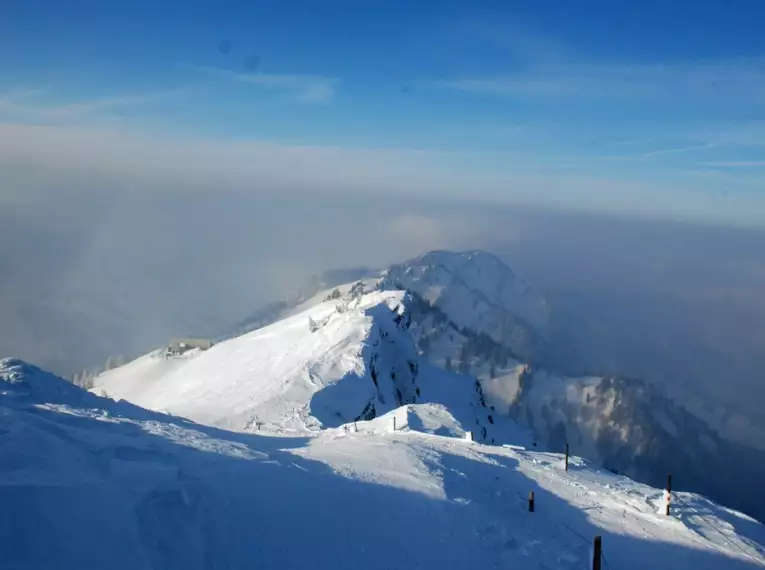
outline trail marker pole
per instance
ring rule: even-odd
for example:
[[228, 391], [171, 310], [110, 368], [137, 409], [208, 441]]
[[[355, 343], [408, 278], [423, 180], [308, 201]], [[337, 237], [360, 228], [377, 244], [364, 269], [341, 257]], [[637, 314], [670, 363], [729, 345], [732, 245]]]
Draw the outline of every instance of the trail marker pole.
[[528, 502], [528, 510], [533, 513], [535, 510], [535, 496], [534, 491], [530, 491], [529, 493]]
[[594, 540], [593, 549], [592, 570], [601, 570], [602, 548], [602, 536], [595, 536]]
[[671, 491], [672, 485], [672, 476], [670, 473], [667, 478], [667, 483], [665, 495], [665, 515], [668, 516], [670, 515]]
[[566, 443], [565, 450], [565, 462], [564, 467], [565, 471], [568, 471], [569, 455], [569, 445], [570, 444]]
[[396, 419], [395, 414], [392, 418], [392, 429], [395, 433], [396, 429]]

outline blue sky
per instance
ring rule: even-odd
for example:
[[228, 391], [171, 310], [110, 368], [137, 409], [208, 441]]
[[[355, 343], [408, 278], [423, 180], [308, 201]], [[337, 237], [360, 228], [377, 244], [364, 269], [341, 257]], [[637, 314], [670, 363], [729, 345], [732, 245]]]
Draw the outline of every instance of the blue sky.
[[205, 171], [213, 182], [224, 155], [227, 169], [220, 175], [234, 186], [261, 181], [274, 188], [315, 183], [316, 187], [508, 201], [734, 223], [765, 225], [765, 5], [758, 1], [681, 3], [589, 1], [509, 2], [380, 2], [263, 0], [255, 2], [123, 2], [11, 0], [0, 9], [0, 150], [7, 160], [44, 160], [60, 169], [86, 154], [113, 177], [138, 168], [170, 185], [199, 179], [200, 163], [211, 162]]

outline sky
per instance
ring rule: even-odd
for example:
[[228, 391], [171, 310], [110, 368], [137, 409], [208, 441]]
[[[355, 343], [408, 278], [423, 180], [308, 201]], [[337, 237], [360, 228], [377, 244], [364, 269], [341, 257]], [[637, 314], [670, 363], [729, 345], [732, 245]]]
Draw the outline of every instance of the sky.
[[[572, 317], [558, 342], [559, 356], [580, 366], [695, 382], [702, 377], [720, 399], [719, 377], [736, 377], [743, 397], [759, 383], [765, 334], [765, 93], [765, 5], [758, 1], [685, 3], [585, 1], [511, 2], [295, 2], [287, 0], [196, 2], [4, 0], [0, 12], [0, 355], [15, 355], [68, 375], [117, 355], [136, 356], [176, 336], [217, 334], [266, 303], [292, 293], [309, 274], [330, 268], [364, 265], [380, 267], [435, 248], [484, 248], [498, 253]], [[764, 427], [762, 411], [749, 407]]]
[[739, 226], [765, 226], [765, 61], [764, 6], [760, 1], [649, 2], [567, 1], [534, 2], [393, 1], [381, 2], [263, 0], [254, 2], [5, 0], [0, 7], [0, 153], [4, 201], [40, 199], [55, 186], [99, 185], [108, 189], [135, 187], [208, 192], [223, 188], [248, 192], [412, 197], [532, 205]]

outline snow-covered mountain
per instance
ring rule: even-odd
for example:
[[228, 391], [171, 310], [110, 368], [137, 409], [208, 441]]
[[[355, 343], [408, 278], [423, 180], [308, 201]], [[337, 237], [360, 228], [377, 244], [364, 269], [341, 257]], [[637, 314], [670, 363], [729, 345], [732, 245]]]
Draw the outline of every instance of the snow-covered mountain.
[[221, 332], [217, 337], [222, 340], [247, 333], [273, 323], [290, 314], [296, 313], [296, 308], [311, 302], [321, 292], [331, 290], [336, 287], [364, 280], [375, 280], [380, 272], [364, 267], [330, 270], [314, 276], [298, 287], [287, 298], [267, 304], [232, 326]]
[[[459, 253], [436, 251], [392, 267], [383, 273], [379, 288], [401, 287], [413, 294], [411, 332], [422, 356], [434, 365], [478, 379], [485, 401], [496, 416], [509, 415], [532, 431], [540, 447], [561, 452], [567, 443], [583, 456], [642, 481], [659, 486], [670, 471], [688, 487], [765, 519], [765, 496], [758, 491], [765, 476], [765, 454], [761, 449], [743, 446], [720, 435], [719, 431], [658, 387], [637, 379], [608, 376], [575, 377], [544, 365], [545, 332], [554, 308], [497, 258], [484, 252]], [[713, 474], [736, 471], [735, 484], [730, 477]]]
[[[765, 496], [758, 491], [765, 476], [765, 454], [761, 449], [747, 447], [723, 437], [715, 428], [656, 386], [634, 378], [599, 376], [576, 377], [546, 369], [543, 363], [529, 364], [510, 347], [495, 340], [486, 334], [457, 326], [445, 312], [416, 297], [412, 307], [412, 334], [423, 357], [430, 363], [478, 379], [486, 403], [497, 417], [509, 416], [531, 430], [541, 449], [562, 451], [567, 443], [579, 454], [608, 468], [647, 483], [659, 486], [669, 472], [682, 480], [685, 488], [692, 489], [761, 518], [765, 518]], [[730, 476], [718, 474], [735, 473], [735, 485]]]
[[484, 333], [494, 340], [510, 348], [527, 360], [534, 359], [549, 322], [551, 307], [544, 297], [518, 276], [497, 257], [483, 251], [472, 251], [459, 253], [444, 251], [433, 251], [411, 260], [392, 266], [384, 272], [380, 284], [381, 288], [402, 288], [416, 294], [431, 306], [448, 315], [450, 321], [460, 329], [466, 329], [475, 333]]
[[311, 278], [283, 300], [268, 304], [222, 334], [220, 338], [230, 338], [268, 325], [322, 300], [336, 288], [345, 292], [355, 283], [373, 284], [380, 290], [406, 290], [433, 307], [447, 314], [457, 328], [484, 333], [513, 350], [527, 360], [534, 360], [542, 347], [552, 308], [547, 300], [494, 255], [481, 251], [454, 252], [446, 251], [434, 251], [378, 271], [367, 268], [356, 268], [328, 271]]
[[[326, 302], [254, 332], [220, 343], [205, 351], [180, 359], [180, 365], [166, 372], [166, 358], [155, 353], [135, 365], [151, 360], [161, 377], [146, 384], [147, 375], [143, 371], [133, 377], [130, 370], [120, 369], [97, 380], [95, 388], [115, 397], [129, 397], [135, 404], [188, 417], [206, 424], [238, 430], [263, 429], [270, 431], [300, 432], [340, 425], [381, 409], [385, 411], [415, 400], [416, 349], [411, 342], [406, 346], [397, 331], [402, 325], [404, 293], [370, 293], [356, 299], [352, 306], [335, 301]], [[139, 381], [143, 389], [132, 388]]]
[[[765, 528], [754, 520], [690, 493], [673, 493], [671, 515], [665, 517], [663, 492], [600, 469], [574, 456], [565, 472], [562, 456], [516, 446], [487, 446], [463, 439], [461, 424], [450, 411], [451, 402], [408, 404], [376, 418], [295, 436], [227, 431], [95, 396], [19, 360], [0, 360], [0, 522], [4, 568], [84, 568], [188, 570], [246, 568], [312, 569], [543, 568], [570, 570], [591, 567], [593, 538], [602, 535], [602, 567], [622, 570], [671, 567], [680, 570], [753, 569], [765, 564]], [[196, 354], [166, 373], [175, 374], [203, 355]], [[528, 491], [535, 492], [535, 512], [528, 512]]]
[[[452, 433], [471, 431], [476, 441], [500, 444], [516, 438], [518, 430], [507, 426], [511, 418], [529, 431], [540, 449], [562, 451], [567, 442], [575, 452], [615, 471], [658, 486], [671, 471], [683, 486], [764, 518], [765, 500], [757, 490], [765, 474], [765, 454], [721, 438], [715, 430], [655, 387], [638, 380], [603, 376], [573, 377], [544, 367], [544, 331], [552, 310], [548, 302], [493, 255], [475, 251], [459, 253], [435, 251], [376, 273], [363, 268], [320, 275], [293, 297], [260, 316], [256, 330], [244, 335], [228, 334], [210, 350], [167, 360], [158, 351], [98, 377], [94, 391], [219, 427], [287, 433], [308, 433], [352, 421], [380, 416], [401, 405], [450, 402], [448, 407], [461, 426]], [[739, 475], [734, 486], [728, 478], [709, 475], [733, 467]], [[338, 283], [349, 276], [362, 280]]]
[[124, 366], [104, 373], [96, 379], [94, 392], [152, 409], [186, 417], [204, 424], [242, 431], [305, 434], [355, 421], [372, 419], [407, 404], [427, 403], [448, 406], [450, 413], [462, 424], [458, 431], [474, 431], [476, 439], [499, 444], [518, 440], [518, 429], [513, 421], [492, 414], [475, 379], [433, 366], [419, 356], [410, 329], [412, 296], [403, 291], [378, 290], [359, 282], [338, 289], [336, 294], [320, 295], [294, 308], [293, 315], [264, 328], [218, 343], [207, 351], [192, 350], [180, 356], [168, 357], [161, 349]]

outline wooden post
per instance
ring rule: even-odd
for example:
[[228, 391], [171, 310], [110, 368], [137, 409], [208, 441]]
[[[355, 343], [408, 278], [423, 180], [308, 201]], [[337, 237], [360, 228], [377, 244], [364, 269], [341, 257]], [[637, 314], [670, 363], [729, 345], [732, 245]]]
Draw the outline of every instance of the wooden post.
[[565, 471], [568, 471], [569, 453], [569, 445], [570, 444], [566, 443], [565, 450]]
[[392, 419], [392, 427], [393, 431], [396, 431], [396, 419], [395, 414]]
[[670, 515], [671, 491], [672, 485], [672, 476], [670, 473], [667, 478], [666, 494], [665, 499], [665, 515], [668, 516]]
[[535, 508], [535, 496], [534, 491], [530, 491], [529, 493], [528, 502], [528, 506], [529, 512], [534, 512]]
[[594, 540], [593, 551], [592, 570], [601, 570], [602, 548], [602, 536], [595, 536]]

